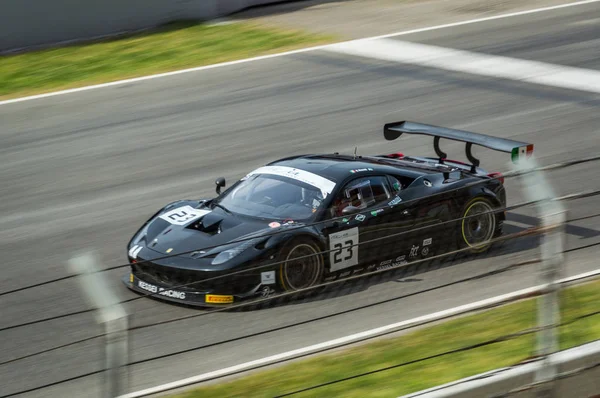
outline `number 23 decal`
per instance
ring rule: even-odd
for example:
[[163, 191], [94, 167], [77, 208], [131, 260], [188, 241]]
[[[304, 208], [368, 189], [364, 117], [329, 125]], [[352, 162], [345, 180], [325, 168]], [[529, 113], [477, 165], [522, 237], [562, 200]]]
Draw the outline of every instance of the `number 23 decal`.
[[188, 205], [186, 206], [180, 207], [169, 211], [163, 214], [159, 217], [167, 221], [172, 224], [177, 225], [184, 225], [191, 221], [199, 218], [206, 214], [210, 213], [210, 210], [196, 209]]
[[[344, 242], [345, 247], [341, 244], [343, 243], [336, 243], [334, 246], [335, 249], [339, 249], [334, 252], [334, 263], [339, 263], [345, 260], [348, 260], [352, 258], [353, 254], [353, 246], [354, 242], [351, 239]], [[342, 259], [341, 256], [342, 252], [345, 248], [346, 253], [348, 253], [348, 255]]]
[[330, 250], [330, 260], [331, 272], [335, 271], [353, 266], [358, 264], [359, 234], [358, 227], [335, 233], [329, 235]]

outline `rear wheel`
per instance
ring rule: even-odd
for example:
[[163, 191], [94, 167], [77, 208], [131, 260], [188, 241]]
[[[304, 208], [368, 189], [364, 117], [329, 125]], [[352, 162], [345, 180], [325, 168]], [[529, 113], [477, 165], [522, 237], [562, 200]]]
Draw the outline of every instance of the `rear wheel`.
[[286, 245], [282, 250], [279, 257], [280, 261], [283, 261], [280, 267], [279, 278], [281, 286], [285, 291], [294, 291], [307, 288], [318, 284], [321, 280], [324, 269], [324, 261], [319, 246], [312, 240], [305, 238], [298, 238]]
[[464, 207], [461, 215], [462, 219], [459, 223], [459, 248], [464, 248], [471, 247], [470, 253], [481, 253], [487, 251], [492, 245], [491, 241], [495, 236], [497, 228], [497, 217], [494, 211], [494, 204], [489, 200], [482, 197], [477, 197], [468, 202]]

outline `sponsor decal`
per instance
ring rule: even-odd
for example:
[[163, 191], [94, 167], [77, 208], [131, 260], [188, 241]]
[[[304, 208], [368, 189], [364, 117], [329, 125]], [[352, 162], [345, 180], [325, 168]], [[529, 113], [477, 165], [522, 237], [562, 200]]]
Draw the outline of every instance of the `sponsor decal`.
[[338, 276], [341, 278], [348, 276], [351, 274], [351, 271], [347, 271], [342, 273]]
[[418, 252], [419, 246], [415, 246], [413, 245], [410, 251], [409, 257], [412, 258], [416, 256]]
[[[164, 288], [160, 288], [156, 286], [140, 280], [138, 280], [138, 287], [144, 290], [148, 291], [152, 293], [157, 293], [161, 295], [173, 298], [181, 299], [182, 300], [186, 298], [186, 294], [187, 293], [173, 290], [168, 290]], [[131, 274], [130, 281], [134, 277]]]
[[384, 211], [383, 209], [377, 209], [379, 210], [375, 210], [370, 212], [372, 214], [370, 215], [376, 216], [380, 213]]
[[422, 255], [425, 256], [429, 253], [429, 249], [428, 247], [424, 247], [422, 251]]
[[402, 201], [403, 200], [399, 197], [395, 197], [395, 198], [387, 204], [390, 206], [392, 206], [396, 205]]
[[363, 268], [358, 268], [352, 271], [352, 275], [354, 275], [363, 271], [365, 269]]
[[426, 179], [424, 180], [423, 181], [424, 185], [428, 187], [432, 187], [432, 183], [428, 180]]
[[342, 222], [347, 222], [350, 220], [348, 218], [344, 218], [343, 217]]
[[166, 250], [166, 253], [168, 253], [172, 252], [173, 248], [168, 248], [170, 249]]
[[276, 228], [281, 226], [282, 225], [278, 222], [271, 222], [269, 225], [270, 228]]
[[377, 271], [381, 270], [394, 268], [398, 266], [403, 265], [408, 263], [405, 259], [406, 255], [402, 255], [393, 260], [392, 259], [383, 261], [376, 268]]
[[303, 182], [318, 188], [321, 192], [324, 199], [330, 193], [332, 192], [336, 183], [316, 174], [304, 170], [283, 166], [263, 166], [247, 174], [246, 178], [256, 174], [269, 174], [283, 176]]
[[260, 296], [264, 298], [266, 298], [272, 296], [275, 292], [275, 290], [267, 286], [265, 286], [260, 289]]
[[275, 284], [275, 271], [270, 271], [266, 272], [262, 272], [261, 275], [261, 283], [266, 285], [271, 284]]
[[229, 295], [215, 295], [207, 294], [205, 297], [205, 302], [208, 303], [232, 303], [234, 300], [233, 296]]
[[362, 222], [366, 217], [366, 216], [362, 214], [358, 214], [355, 218], [355, 220], [358, 220], [356, 221]]
[[378, 264], [372, 264], [367, 267], [367, 271], [373, 270], [377, 265]]
[[349, 171], [352, 173], [354, 173], [368, 171], [373, 171], [373, 168], [363, 168], [359, 169], [355, 169]]
[[426, 246], [432, 244], [432, 238], [427, 238], [429, 239], [425, 239], [423, 242], [423, 246]]
[[138, 282], [138, 287], [139, 287], [144, 290], [154, 293], [157, 293], [158, 291], [158, 290], [157, 286], [152, 285], [140, 280]]
[[332, 281], [336, 279], [337, 279], [337, 274], [334, 274], [329, 276], [325, 278], [324, 277], [324, 282]]
[[173, 298], [181, 299], [182, 300], [186, 298], [186, 296], [185, 292], [181, 292], [173, 290], [165, 290], [161, 288], [159, 290], [159, 294], [162, 295]]
[[134, 276], [131, 272], [130, 275], [129, 279], [130, 283], [133, 283], [134, 281]]
[[167, 221], [172, 224], [177, 225], [185, 225], [192, 221], [197, 219], [211, 212], [210, 210], [206, 210], [196, 209], [188, 205], [187, 205], [169, 211], [159, 216], [159, 218]]

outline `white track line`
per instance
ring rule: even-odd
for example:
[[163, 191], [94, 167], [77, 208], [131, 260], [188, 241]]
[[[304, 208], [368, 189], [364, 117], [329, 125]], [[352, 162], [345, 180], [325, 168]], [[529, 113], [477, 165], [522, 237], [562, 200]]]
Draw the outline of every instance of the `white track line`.
[[[249, 58], [233, 61], [163, 73], [123, 80], [71, 89], [48, 93], [0, 101], [0, 105], [5, 105], [20, 102], [74, 93], [90, 90], [132, 83], [144, 81], [198, 71], [256, 61], [328, 48], [332, 44], [328, 44], [268, 55]], [[372, 40], [411, 34], [441, 29], [471, 24], [512, 17], [548, 11], [594, 3], [600, 0], [585, 0], [575, 2], [523, 11], [510, 13], [458, 22], [392, 33], [358, 40]], [[352, 40], [344, 43], [351, 43], [357, 40]]]
[[[528, 297], [544, 288], [543, 284], [507, 294], [445, 310], [416, 318], [391, 324], [332, 340], [290, 351], [252, 361], [211, 372], [123, 395], [117, 398], [135, 398], [163, 392], [206, 381], [266, 366], [272, 364], [292, 359], [328, 349], [331, 349], [378, 335], [387, 332], [406, 329], [430, 322], [455, 316], [491, 306]], [[600, 269], [561, 279], [559, 283], [567, 283], [600, 275]]]
[[600, 71], [586, 69], [513, 58], [478, 53], [417, 43], [386, 39], [380, 39], [376, 41], [363, 39], [330, 46], [327, 50], [338, 53], [401, 63], [418, 65], [440, 69], [518, 81], [575, 90], [600, 93]]

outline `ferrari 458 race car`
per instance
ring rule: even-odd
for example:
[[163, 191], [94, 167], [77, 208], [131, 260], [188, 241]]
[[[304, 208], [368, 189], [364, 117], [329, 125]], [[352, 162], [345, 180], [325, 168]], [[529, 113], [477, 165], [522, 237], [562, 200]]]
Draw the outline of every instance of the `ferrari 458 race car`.
[[[361, 273], [390, 268], [458, 248], [470, 251], [486, 251], [493, 239], [501, 234], [505, 216], [506, 196], [502, 174], [483, 170], [470, 150], [473, 144], [508, 153], [517, 158], [530, 155], [534, 145], [469, 132], [410, 122], [397, 122], [384, 125], [384, 138], [394, 140], [404, 134], [423, 134], [433, 136], [437, 158], [409, 156], [399, 153], [369, 156], [335, 154], [315, 154], [289, 157], [272, 162], [251, 172], [221, 193], [226, 181], [221, 177], [216, 180], [216, 198], [200, 200], [178, 200], [167, 205], [150, 218], [134, 235], [127, 247], [131, 270], [122, 280], [130, 289], [162, 299], [191, 305], [206, 306], [228, 305], [253, 297], [267, 297], [278, 292], [305, 289], [323, 282]], [[466, 155], [471, 164], [449, 160], [439, 145], [440, 138], [466, 142]]]

